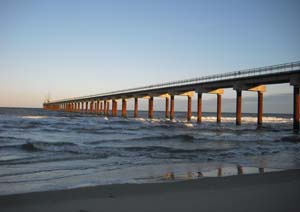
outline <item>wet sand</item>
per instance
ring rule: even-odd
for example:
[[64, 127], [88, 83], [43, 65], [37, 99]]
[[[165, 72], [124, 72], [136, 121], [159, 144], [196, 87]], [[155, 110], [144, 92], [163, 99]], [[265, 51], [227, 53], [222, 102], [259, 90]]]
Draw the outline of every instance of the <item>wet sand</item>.
[[6, 212], [15, 211], [29, 212], [42, 211], [56, 212], [60, 211], [65, 212], [123, 211], [131, 212], [136, 211], [144, 212], [151, 211], [229, 211], [273, 211], [300, 211], [300, 170], [289, 170], [287, 171], [226, 177], [205, 178], [198, 180], [194, 180], [168, 183], [111, 185], [91, 187], [79, 188], [67, 190], [40, 192], [14, 195], [0, 196], [0, 211]]

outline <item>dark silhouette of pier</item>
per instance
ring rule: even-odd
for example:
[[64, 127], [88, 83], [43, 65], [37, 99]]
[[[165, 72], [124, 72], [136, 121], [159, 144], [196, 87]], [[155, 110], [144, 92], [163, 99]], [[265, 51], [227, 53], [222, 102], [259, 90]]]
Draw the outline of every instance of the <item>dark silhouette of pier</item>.
[[196, 78], [146, 86], [103, 93], [95, 95], [72, 98], [44, 103], [43, 108], [49, 110], [60, 110], [70, 112], [92, 113], [106, 115], [117, 116], [117, 105], [120, 99], [122, 104], [121, 117], [127, 117], [127, 100], [133, 98], [134, 100], [134, 118], [138, 117], [138, 99], [143, 98], [148, 99], [148, 117], [153, 119], [154, 98], [165, 98], [166, 107], [165, 108], [165, 118], [174, 119], [174, 105], [175, 103], [174, 96], [178, 95], [187, 97], [187, 120], [191, 120], [192, 112], [192, 96], [197, 95], [197, 121], [202, 122], [202, 94], [213, 94], [217, 96], [217, 123], [221, 122], [222, 110], [222, 95], [224, 92], [223, 88], [233, 88], [236, 92], [236, 125], [241, 125], [242, 111], [242, 91], [249, 91], [256, 92], [258, 100], [257, 111], [257, 126], [262, 125], [263, 117], [263, 94], [266, 90], [265, 85], [275, 84], [288, 83], [293, 87], [293, 104], [294, 108], [293, 113], [293, 128], [295, 132], [299, 132], [299, 98], [300, 76], [300, 62], [287, 63], [239, 71], [200, 77]]

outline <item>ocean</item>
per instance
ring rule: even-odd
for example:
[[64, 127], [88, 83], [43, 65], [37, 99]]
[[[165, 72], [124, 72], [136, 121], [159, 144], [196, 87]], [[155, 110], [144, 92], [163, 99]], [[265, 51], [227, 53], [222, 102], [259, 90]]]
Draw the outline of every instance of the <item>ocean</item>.
[[185, 120], [186, 112], [176, 112], [174, 121], [166, 120], [163, 112], [155, 112], [153, 120], [147, 119], [147, 112], [139, 111], [140, 118], [133, 119], [132, 111], [128, 111], [128, 118], [98, 116], [91, 114], [69, 113], [54, 111], [47, 111], [40, 109], [0, 108], [0, 195], [63, 189], [88, 186], [112, 184], [133, 183], [166, 182], [177, 180], [216, 176], [220, 167], [224, 176], [236, 173], [236, 167], [245, 167], [244, 172], [254, 173], [259, 168], [269, 171], [300, 168], [300, 136], [292, 131], [292, 115], [274, 114], [264, 114], [264, 125], [260, 128], [256, 128], [256, 114], [243, 114], [242, 126], [235, 126], [235, 113], [222, 113], [222, 123], [216, 124], [216, 113], [203, 113], [203, 123], [197, 124], [195, 112], [190, 123]]

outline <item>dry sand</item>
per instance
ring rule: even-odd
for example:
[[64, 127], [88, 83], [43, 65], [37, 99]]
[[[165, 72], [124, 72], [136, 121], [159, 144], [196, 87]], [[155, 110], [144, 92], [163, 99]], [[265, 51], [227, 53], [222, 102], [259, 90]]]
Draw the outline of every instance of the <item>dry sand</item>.
[[300, 211], [300, 170], [291, 170], [287, 171], [239, 176], [208, 178], [188, 181], [169, 183], [141, 184], [132, 184], [114, 185], [90, 187], [67, 190], [42, 192], [14, 195], [0, 196], [0, 212], [18, 211], [27, 212], [33, 212], [37, 211], [42, 212], [69, 212], [125, 211], [132, 212], [137, 211], [141, 212], [154, 211], [198, 211], [203, 211], [207, 212], [212, 211], [257, 211], [273, 211], [296, 212]]

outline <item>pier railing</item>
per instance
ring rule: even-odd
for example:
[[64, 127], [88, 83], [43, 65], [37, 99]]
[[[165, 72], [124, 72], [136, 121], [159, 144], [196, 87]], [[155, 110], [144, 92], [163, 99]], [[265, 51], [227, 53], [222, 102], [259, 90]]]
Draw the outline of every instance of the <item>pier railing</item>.
[[287, 63], [277, 65], [267, 66], [259, 68], [248, 69], [239, 71], [225, 73], [223, 74], [217, 74], [206, 76], [188, 79], [175, 81], [164, 83], [151, 85], [115, 91], [102, 93], [94, 95], [84, 96], [75, 98], [65, 99], [56, 102], [71, 101], [93, 98], [101, 97], [106, 96], [129, 93], [158, 89], [163, 88], [170, 88], [194, 84], [199, 84], [214, 81], [220, 81], [225, 80], [238, 79], [246, 77], [252, 77], [272, 74], [281, 73], [291, 72], [296, 71], [300, 69], [300, 61], [297, 62]]

